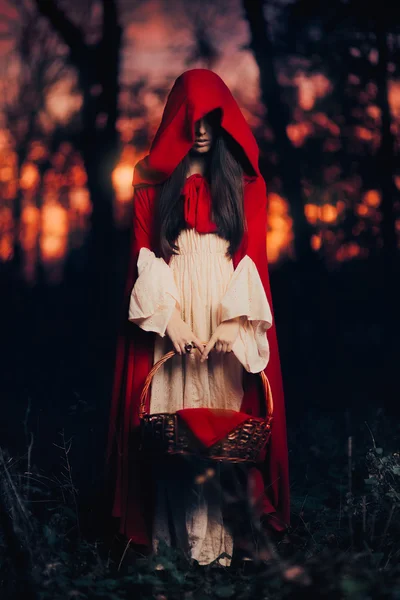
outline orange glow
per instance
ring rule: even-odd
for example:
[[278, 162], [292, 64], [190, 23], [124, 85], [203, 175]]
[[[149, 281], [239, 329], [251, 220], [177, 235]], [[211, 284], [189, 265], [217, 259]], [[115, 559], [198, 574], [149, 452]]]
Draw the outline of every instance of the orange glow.
[[57, 259], [61, 259], [65, 256], [66, 252], [67, 244], [67, 239], [59, 236], [51, 235], [41, 235], [40, 240], [40, 252], [41, 256], [44, 261], [49, 261]]
[[374, 136], [373, 132], [364, 127], [358, 126], [354, 130], [356, 137], [365, 141], [370, 141], [372, 140]]
[[16, 179], [12, 179], [14, 180], [8, 182], [8, 183], [3, 185], [3, 189], [1, 191], [1, 195], [3, 199], [4, 200], [8, 200], [13, 201], [15, 198], [18, 192], [18, 182]]
[[[131, 20], [126, 27], [126, 36], [136, 44], [143, 46], [147, 49], [163, 51], [171, 44], [171, 40], [177, 35], [177, 31], [169, 20], [163, 17], [157, 3], [151, 1], [146, 3], [142, 3], [141, 12], [141, 19], [135, 20]], [[142, 25], [145, 21], [145, 26]]]
[[20, 221], [19, 240], [23, 249], [27, 252], [35, 248], [36, 247], [37, 239], [40, 229], [40, 212], [38, 208], [32, 204], [25, 203], [25, 205], [22, 210]]
[[311, 238], [311, 245], [312, 249], [316, 251], [320, 249], [321, 247], [322, 242], [321, 237], [317, 235], [313, 235]]
[[59, 151], [55, 153], [54, 154], [51, 159], [52, 166], [58, 171], [60, 171], [64, 169], [67, 158], [67, 156], [61, 152]]
[[69, 216], [71, 224], [84, 228], [87, 223], [87, 218], [92, 212], [92, 206], [90, 200], [90, 195], [87, 188], [73, 188], [69, 190]]
[[381, 111], [379, 107], [375, 105], [369, 105], [366, 109], [367, 114], [372, 118], [375, 120], [379, 120], [381, 116]]
[[314, 225], [318, 222], [319, 216], [319, 206], [318, 206], [314, 204], [306, 204], [304, 209], [305, 215], [310, 224]]
[[[112, 182], [116, 195], [116, 201], [122, 205], [128, 203], [131, 201], [133, 194], [132, 182], [134, 170], [134, 165], [146, 155], [148, 151], [137, 152], [135, 148], [130, 144], [126, 144], [123, 148], [119, 162], [112, 173]], [[118, 212], [125, 214], [124, 208], [120, 211], [117, 203], [116, 208], [116, 217], [117, 221], [121, 220]]]
[[315, 92], [311, 81], [302, 74], [295, 79], [296, 83], [298, 83], [298, 100], [299, 104], [303, 110], [311, 110], [315, 103]]
[[360, 247], [357, 243], [353, 242], [350, 242], [347, 247], [348, 249], [348, 257], [351, 258], [358, 256], [360, 253]]
[[68, 214], [66, 210], [61, 206], [52, 201], [45, 203], [42, 209], [41, 220], [40, 250], [42, 259], [46, 261], [63, 258], [66, 253], [69, 229]]
[[363, 199], [362, 199], [365, 204], [371, 207], [376, 208], [381, 204], [381, 195], [379, 191], [375, 190], [369, 190], [364, 194]]
[[3, 207], [0, 211], [0, 261], [5, 262], [12, 259], [13, 255], [13, 238], [14, 240], [13, 229], [14, 223], [12, 211], [10, 207]]
[[13, 235], [10, 233], [0, 235], [0, 261], [5, 262], [11, 260], [13, 257], [14, 252], [13, 247]]
[[269, 199], [268, 222], [267, 249], [268, 258], [271, 263], [277, 262], [283, 255], [293, 255], [293, 249], [292, 245], [293, 239], [292, 224], [292, 220], [289, 214], [288, 202], [276, 193], [269, 193]]
[[71, 168], [69, 173], [70, 181], [73, 186], [82, 187], [86, 185], [87, 181], [87, 176], [84, 168], [80, 165], [73, 165]]
[[52, 199], [51, 201], [46, 202], [42, 209], [42, 233], [46, 235], [65, 235], [68, 231], [67, 211], [61, 206], [55, 203]]
[[303, 123], [292, 123], [287, 126], [287, 134], [294, 146], [298, 147], [302, 146], [308, 137], [312, 134], [313, 130], [311, 123], [301, 122]]
[[340, 136], [340, 128], [337, 124], [330, 120], [326, 114], [319, 112], [315, 114], [314, 113], [313, 117], [313, 122], [317, 124], [327, 130], [334, 136]]
[[116, 124], [116, 128], [119, 133], [121, 141], [124, 143], [129, 143], [132, 139], [137, 126], [139, 125], [141, 120], [122, 116], [118, 118]]
[[12, 229], [13, 225], [13, 218], [12, 211], [10, 207], [4, 207], [0, 209], [0, 232], [3, 233], [7, 231], [8, 230]]
[[305, 205], [305, 215], [310, 224], [314, 225], [318, 223], [319, 221], [325, 223], [332, 223], [336, 222], [338, 215], [338, 210], [336, 206], [331, 204], [326, 203], [321, 206], [310, 203]]
[[339, 200], [336, 205], [336, 206], [338, 213], [339, 214], [343, 213], [346, 208], [346, 204], [343, 200]]
[[9, 130], [4, 129], [0, 129], [0, 151], [9, 151], [11, 146], [11, 138]]
[[13, 169], [10, 167], [4, 166], [6, 167], [1, 168], [0, 171], [0, 181], [3, 183], [10, 181], [13, 177]]
[[43, 160], [48, 157], [48, 150], [41, 141], [36, 141], [31, 144], [31, 148], [29, 152], [28, 157], [29, 161], [39, 161]]
[[126, 144], [122, 150], [120, 162], [123, 163], [128, 163], [134, 165], [137, 161], [142, 159], [148, 153], [145, 151], [137, 152], [135, 148], [131, 144]]
[[362, 204], [358, 204], [356, 208], [356, 213], [360, 216], [368, 216], [370, 213], [368, 206]]
[[360, 254], [365, 256], [367, 252], [361, 252], [360, 246], [355, 242], [351, 242], [342, 246], [337, 250], [336, 257], [338, 261], [342, 262], [356, 257], [360, 255]]
[[3, 148], [4, 152], [1, 152], [0, 155], [4, 166], [9, 166], [16, 170], [18, 166], [18, 156], [16, 152], [11, 150], [10, 148]]
[[81, 214], [90, 214], [92, 211], [90, 202], [90, 198], [89, 191], [85, 188], [72, 188], [69, 193], [70, 203], [70, 208]]
[[132, 185], [133, 171], [132, 166], [126, 163], [119, 163], [112, 173], [112, 182], [117, 195], [117, 199], [122, 202], [129, 202], [132, 198], [133, 190]]
[[36, 165], [32, 163], [26, 163], [21, 167], [20, 183], [20, 187], [25, 190], [32, 189], [38, 186], [40, 179], [40, 174], [38, 169]]
[[67, 79], [65, 78], [53, 85], [46, 98], [46, 108], [53, 120], [62, 124], [67, 124], [73, 114], [79, 111], [82, 107], [83, 99], [81, 95], [76, 93], [73, 88], [75, 83], [71, 77]]
[[389, 80], [389, 86], [388, 99], [392, 115], [395, 118], [400, 118], [400, 81]]
[[295, 76], [294, 81], [298, 88], [298, 98], [299, 106], [304, 110], [308, 111], [313, 108], [317, 99], [323, 97], [329, 93], [332, 87], [331, 82], [321, 73], [317, 73], [310, 76], [303, 73], [299, 73]]
[[397, 219], [395, 222], [395, 228], [398, 233], [400, 233], [400, 219]]
[[64, 176], [53, 169], [48, 169], [44, 176], [44, 184], [46, 189], [51, 191], [57, 192], [62, 185], [64, 180]]
[[336, 206], [334, 206], [330, 204], [324, 204], [321, 208], [321, 213], [320, 220], [326, 223], [333, 223], [336, 221], [338, 213]]

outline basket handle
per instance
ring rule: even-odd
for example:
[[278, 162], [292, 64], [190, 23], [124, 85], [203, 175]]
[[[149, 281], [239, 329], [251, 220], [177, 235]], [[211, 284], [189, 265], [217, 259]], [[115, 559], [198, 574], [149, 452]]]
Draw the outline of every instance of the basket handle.
[[[157, 361], [147, 375], [140, 398], [139, 414], [139, 418], [142, 418], [145, 414], [145, 406], [147, 397], [153, 376], [163, 364], [177, 353], [175, 349], [168, 352]], [[263, 370], [259, 374], [261, 377], [264, 394], [266, 400], [267, 412], [267, 417], [272, 417], [273, 413], [273, 400], [271, 387], [268, 379]], [[206, 346], [208, 342], [200, 342]], [[193, 349], [199, 350], [195, 345]]]

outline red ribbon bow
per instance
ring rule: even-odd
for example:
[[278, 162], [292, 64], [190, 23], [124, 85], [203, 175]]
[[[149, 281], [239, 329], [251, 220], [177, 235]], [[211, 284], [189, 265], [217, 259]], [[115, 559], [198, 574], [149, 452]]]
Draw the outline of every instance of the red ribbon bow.
[[194, 174], [187, 178], [185, 183], [182, 189], [182, 193], [184, 197], [184, 217], [186, 222], [190, 228], [194, 228], [200, 233], [207, 233], [217, 231], [217, 226], [212, 220], [211, 214], [212, 212], [212, 203], [210, 189], [207, 181], [201, 174]]

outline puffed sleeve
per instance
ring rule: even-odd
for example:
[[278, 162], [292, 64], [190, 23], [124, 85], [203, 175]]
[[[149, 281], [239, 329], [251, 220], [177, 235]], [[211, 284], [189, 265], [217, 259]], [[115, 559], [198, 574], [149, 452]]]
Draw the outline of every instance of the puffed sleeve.
[[138, 275], [130, 296], [128, 319], [146, 331], [153, 331], [164, 337], [168, 323], [177, 304], [180, 308], [180, 296], [171, 270], [163, 258], [157, 258], [153, 252], [147, 248], [142, 247], [139, 252], [137, 265], [138, 269]]
[[269, 360], [270, 352], [266, 331], [272, 326], [273, 320], [271, 310], [261, 279], [254, 261], [246, 254], [240, 261], [233, 273], [230, 281], [219, 306], [220, 322], [235, 318], [240, 317], [240, 323], [239, 334], [232, 347], [232, 351], [248, 372], [257, 373], [264, 370]]

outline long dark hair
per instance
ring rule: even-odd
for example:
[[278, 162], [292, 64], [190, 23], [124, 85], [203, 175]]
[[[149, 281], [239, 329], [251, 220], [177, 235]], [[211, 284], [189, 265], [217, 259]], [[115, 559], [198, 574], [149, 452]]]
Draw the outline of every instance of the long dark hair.
[[[245, 231], [243, 169], [240, 159], [240, 153], [241, 149], [233, 139], [219, 127], [214, 127], [214, 140], [208, 159], [205, 175], [210, 186], [212, 201], [212, 209], [213, 219], [217, 226], [217, 233], [229, 242], [227, 253], [231, 258], [239, 247]], [[183, 198], [181, 191], [185, 182], [190, 163], [190, 154], [187, 154], [167, 180], [162, 185], [156, 208], [156, 220], [158, 225], [160, 254], [165, 260], [180, 249], [175, 242], [181, 230], [185, 228]]]

